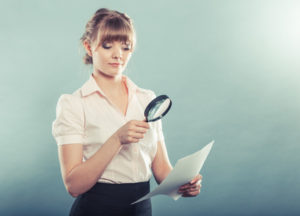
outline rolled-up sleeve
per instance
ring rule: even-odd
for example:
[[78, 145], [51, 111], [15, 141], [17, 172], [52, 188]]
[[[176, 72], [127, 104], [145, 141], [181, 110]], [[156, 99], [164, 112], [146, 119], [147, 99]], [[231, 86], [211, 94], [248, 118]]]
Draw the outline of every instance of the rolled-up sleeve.
[[52, 134], [56, 141], [58, 145], [68, 144], [72, 144], [76, 143], [83, 144], [84, 140], [84, 114], [82, 105], [80, 99], [75, 96], [68, 94], [62, 94], [59, 99], [56, 108], [56, 118], [52, 124]]

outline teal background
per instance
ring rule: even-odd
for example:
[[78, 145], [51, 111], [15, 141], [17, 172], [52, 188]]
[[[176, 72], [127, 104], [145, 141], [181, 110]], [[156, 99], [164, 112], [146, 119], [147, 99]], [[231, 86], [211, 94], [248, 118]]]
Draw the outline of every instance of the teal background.
[[65, 191], [60, 174], [56, 144], [51, 134], [51, 124], [55, 117], [55, 105], [61, 93], [71, 93], [82, 85], [88, 78], [92, 68], [83, 65], [81, 58], [84, 54], [79, 41], [87, 21], [98, 8], [105, 7], [126, 12], [134, 21], [137, 33], [137, 48], [126, 71], [127, 75], [141, 87], [154, 90], [158, 94], [168, 94], [173, 101], [173, 107], [163, 121], [163, 127], [170, 160], [174, 166], [178, 159], [199, 149], [212, 140], [216, 142], [201, 171], [203, 177], [201, 194], [195, 198], [182, 198], [176, 201], [164, 196], [157, 196], [152, 199], [153, 215], [300, 215], [300, 159], [299, 155], [300, 103], [299, 99], [300, 87], [300, 2], [288, 0], [276, 1], [209, 0], [149, 1], [98, 1], [18, 0], [1, 1], [0, 14], [1, 35], [0, 64], [1, 77], [0, 81], [1, 99], [0, 117], [1, 121], [0, 198], [0, 215], [67, 215], [73, 198]]

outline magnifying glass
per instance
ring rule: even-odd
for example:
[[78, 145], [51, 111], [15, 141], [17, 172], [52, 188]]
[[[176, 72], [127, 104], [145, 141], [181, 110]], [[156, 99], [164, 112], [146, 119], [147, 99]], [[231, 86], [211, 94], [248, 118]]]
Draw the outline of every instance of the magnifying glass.
[[160, 95], [151, 101], [147, 106], [145, 110], [144, 114], [146, 118], [146, 122], [153, 122], [160, 119], [165, 115], [166, 115], [169, 110], [170, 110], [172, 103], [171, 99], [166, 95]]

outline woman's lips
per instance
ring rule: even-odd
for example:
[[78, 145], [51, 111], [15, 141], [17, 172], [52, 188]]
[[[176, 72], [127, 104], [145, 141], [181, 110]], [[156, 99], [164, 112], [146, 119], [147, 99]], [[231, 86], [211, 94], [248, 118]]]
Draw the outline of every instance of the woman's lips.
[[108, 64], [114, 67], [118, 67], [122, 65], [123, 64], [117, 63], [110, 63]]

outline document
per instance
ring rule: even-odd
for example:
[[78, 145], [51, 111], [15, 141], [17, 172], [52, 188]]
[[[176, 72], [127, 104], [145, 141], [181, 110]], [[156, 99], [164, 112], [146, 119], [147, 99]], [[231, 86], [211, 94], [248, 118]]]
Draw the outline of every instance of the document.
[[152, 197], [153, 196], [161, 194], [162, 195], [166, 195], [171, 197], [175, 200], [179, 199], [182, 195], [177, 192], [179, 187], [187, 183], [193, 179], [200, 171], [213, 145], [214, 141], [212, 141], [200, 150], [192, 154], [178, 160], [173, 169], [160, 185], [159, 185], [151, 192], [131, 204], [134, 204]]

